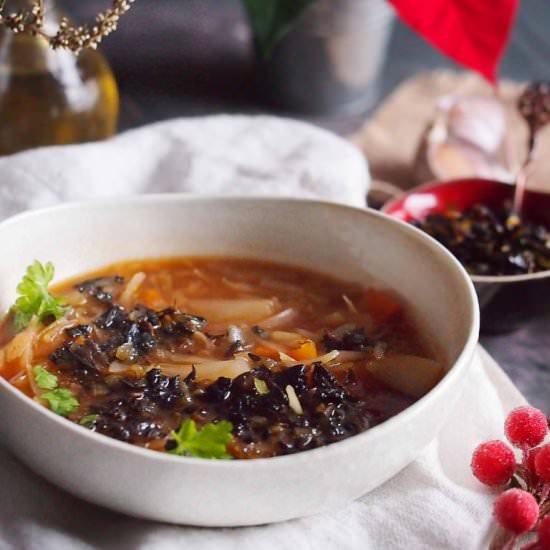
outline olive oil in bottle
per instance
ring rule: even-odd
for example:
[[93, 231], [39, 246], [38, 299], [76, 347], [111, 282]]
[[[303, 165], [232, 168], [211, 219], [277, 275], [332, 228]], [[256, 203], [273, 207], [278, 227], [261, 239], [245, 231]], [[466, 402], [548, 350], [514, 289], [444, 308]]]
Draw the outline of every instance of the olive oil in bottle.
[[[61, 49], [55, 50], [51, 49], [44, 38], [27, 32], [15, 34], [6, 28], [0, 26], [0, 155], [10, 154], [28, 148], [47, 145], [76, 143], [103, 139], [112, 135], [116, 130], [119, 103], [117, 86], [109, 66], [103, 56], [97, 50], [84, 50], [78, 54]], [[45, 29], [46, 34], [54, 34], [61, 16], [51, 0], [45, 0]], [[5, 7], [11, 11], [30, 10], [30, 0], [8, 0]]]

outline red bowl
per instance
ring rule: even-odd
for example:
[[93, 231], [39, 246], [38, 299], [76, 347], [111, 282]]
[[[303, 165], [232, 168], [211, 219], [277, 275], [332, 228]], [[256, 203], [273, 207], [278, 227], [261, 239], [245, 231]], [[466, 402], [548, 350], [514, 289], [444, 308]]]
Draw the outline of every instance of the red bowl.
[[[446, 182], [430, 183], [415, 188], [385, 205], [382, 210], [386, 213], [401, 220], [409, 222], [416, 218], [422, 220], [430, 213], [437, 213], [444, 212], [452, 208], [461, 211], [466, 209], [478, 203], [494, 208], [501, 206], [505, 200], [513, 198], [514, 188], [511, 184], [485, 179], [472, 178], [468, 179], [459, 179]], [[526, 218], [535, 222], [550, 226], [550, 194], [532, 191], [528, 191], [525, 196], [523, 210]]]
[[[533, 318], [550, 313], [550, 270], [525, 275], [495, 276], [471, 276], [477, 292], [481, 310], [481, 330], [485, 332], [503, 332], [516, 329]], [[415, 188], [385, 205], [382, 211], [407, 223], [415, 219], [423, 220], [429, 213], [440, 213], [452, 209], [462, 211], [478, 203], [494, 208], [501, 206], [505, 200], [513, 198], [514, 189], [512, 185], [497, 181], [473, 178], [426, 184]], [[532, 191], [527, 191], [524, 199], [523, 214], [526, 219], [550, 227], [550, 194]]]

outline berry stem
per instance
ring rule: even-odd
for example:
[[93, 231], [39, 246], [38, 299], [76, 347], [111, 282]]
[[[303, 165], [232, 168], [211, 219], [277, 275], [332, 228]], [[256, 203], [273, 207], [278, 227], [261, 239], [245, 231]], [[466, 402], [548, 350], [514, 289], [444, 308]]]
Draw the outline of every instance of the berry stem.
[[519, 536], [515, 535], [511, 537], [503, 548], [502, 550], [513, 550], [514, 547]]
[[529, 450], [522, 449], [524, 450], [521, 451], [522, 457], [522, 461], [521, 463], [523, 467], [528, 468], [528, 462]]
[[518, 464], [516, 467], [516, 471], [514, 474], [513, 479], [517, 486], [525, 490], [532, 492], [531, 489], [533, 489], [531, 481], [531, 477], [528, 469], [523, 467], [523, 466]]
[[550, 513], [550, 500], [546, 500], [546, 501], [541, 500], [540, 503], [540, 517], [541, 519], [549, 513]]
[[517, 540], [517, 536], [499, 526], [498, 526], [496, 531], [490, 543], [489, 550], [507, 550], [511, 549]]

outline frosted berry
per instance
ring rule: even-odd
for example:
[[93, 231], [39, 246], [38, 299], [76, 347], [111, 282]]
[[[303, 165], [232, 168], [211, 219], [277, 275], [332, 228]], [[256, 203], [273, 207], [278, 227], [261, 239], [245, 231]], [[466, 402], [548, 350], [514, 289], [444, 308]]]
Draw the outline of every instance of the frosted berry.
[[546, 515], [541, 521], [537, 530], [538, 534], [538, 548], [541, 550], [550, 550], [550, 515]]
[[536, 473], [545, 483], [550, 483], [550, 444], [546, 444], [538, 451], [534, 460]]
[[535, 464], [535, 459], [538, 453], [541, 449], [543, 447], [536, 447], [527, 451], [526, 456], [526, 465], [531, 475], [536, 476], [537, 476]]
[[514, 454], [511, 448], [501, 441], [494, 440], [480, 444], [475, 450], [472, 457], [471, 468], [474, 475], [478, 480], [487, 485], [492, 486], [504, 484], [509, 481], [515, 471], [516, 463]]
[[512, 410], [505, 421], [505, 434], [509, 441], [515, 446], [524, 450], [534, 447], [542, 442], [548, 431], [548, 422], [546, 416], [539, 410], [533, 407], [527, 406], [522, 406]]
[[535, 525], [537, 521], [539, 513], [539, 508], [536, 499], [529, 493], [520, 489], [514, 488], [506, 491], [499, 496], [496, 501], [494, 507], [494, 514], [497, 521], [503, 528], [516, 534], [521, 534], [530, 531]]

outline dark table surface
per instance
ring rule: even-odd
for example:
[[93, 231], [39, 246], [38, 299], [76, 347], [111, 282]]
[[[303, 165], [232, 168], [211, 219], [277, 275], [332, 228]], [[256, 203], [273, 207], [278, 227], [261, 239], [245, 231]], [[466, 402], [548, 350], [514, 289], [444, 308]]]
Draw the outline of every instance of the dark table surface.
[[[249, 34], [239, 0], [136, 0], [131, 12], [122, 20], [119, 30], [106, 41], [103, 48], [113, 67], [121, 89], [121, 130], [177, 116], [190, 116], [224, 112], [265, 112], [269, 109], [262, 104], [252, 84], [254, 66]], [[550, 350], [550, 313], [544, 318], [533, 322], [510, 334], [482, 336], [481, 342], [506, 371], [519, 388], [530, 401], [550, 415], [550, 362], [547, 358]], [[520, 80], [550, 79], [550, 7], [547, 0], [525, 0], [522, 4], [510, 45], [502, 63], [502, 76]], [[380, 94], [381, 100], [402, 81], [421, 70], [454, 66], [397, 21], [393, 28], [388, 55], [381, 75]], [[361, 125], [368, 116], [369, 112], [321, 117], [300, 117], [342, 134], [348, 133]], [[103, 0], [88, 0], [80, 3], [64, 2], [70, 12], [84, 18], [89, 17], [106, 4]]]

